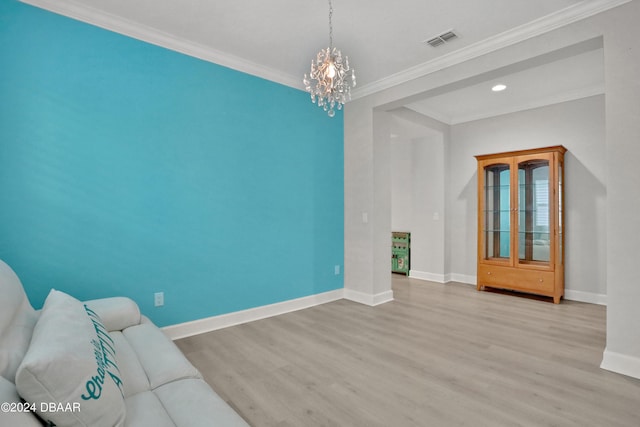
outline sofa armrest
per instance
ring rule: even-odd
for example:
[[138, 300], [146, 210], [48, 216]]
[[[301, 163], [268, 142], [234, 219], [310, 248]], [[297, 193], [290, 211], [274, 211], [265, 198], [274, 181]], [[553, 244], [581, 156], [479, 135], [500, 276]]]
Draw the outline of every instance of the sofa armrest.
[[129, 298], [125, 297], [111, 297], [86, 301], [84, 302], [87, 306], [98, 314], [108, 331], [120, 331], [128, 327], [140, 324], [142, 318], [139, 308], [135, 302]]
[[0, 375], [0, 401], [3, 405], [3, 409], [0, 412], [0, 426], [25, 427], [41, 427], [42, 423], [31, 409], [31, 405], [27, 404], [26, 408], [22, 403], [16, 389], [15, 385]]

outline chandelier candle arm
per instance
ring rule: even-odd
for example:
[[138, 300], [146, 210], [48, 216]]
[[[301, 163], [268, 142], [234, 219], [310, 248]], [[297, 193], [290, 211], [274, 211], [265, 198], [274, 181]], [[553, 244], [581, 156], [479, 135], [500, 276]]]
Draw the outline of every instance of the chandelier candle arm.
[[351, 88], [356, 86], [355, 72], [349, 65], [348, 57], [345, 54], [344, 59], [339, 49], [333, 47], [333, 33], [332, 20], [333, 10], [331, 0], [329, 0], [329, 47], [318, 52], [316, 59], [311, 61], [311, 68], [309, 76], [305, 73], [303, 81], [305, 88], [310, 94], [312, 102], [317, 104], [324, 109], [331, 118], [335, 115], [335, 108], [341, 110], [346, 101], [351, 99]]

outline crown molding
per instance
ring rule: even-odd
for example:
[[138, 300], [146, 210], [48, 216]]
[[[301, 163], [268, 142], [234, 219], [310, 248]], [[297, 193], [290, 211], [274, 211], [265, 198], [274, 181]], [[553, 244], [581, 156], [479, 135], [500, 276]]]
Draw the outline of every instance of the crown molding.
[[21, 2], [58, 14], [155, 45], [239, 71], [248, 74], [298, 89], [303, 88], [301, 79], [231, 54], [200, 44], [183, 39], [157, 29], [69, 0], [20, 0]]
[[407, 69], [356, 89], [352, 90], [352, 99], [355, 100], [426, 75], [509, 46], [556, 29], [603, 12], [631, 1], [632, 0], [594, 0], [576, 4], [517, 27], [441, 56], [429, 61]]
[[[294, 88], [302, 90], [303, 86], [299, 78], [234, 55], [183, 39], [170, 34], [82, 4], [71, 0], [19, 0], [24, 3], [58, 14], [181, 53]], [[417, 78], [500, 49], [589, 17], [626, 3], [632, 0], [594, 0], [586, 2], [582, 2], [515, 28], [426, 62], [353, 90], [352, 99], [357, 99]]]

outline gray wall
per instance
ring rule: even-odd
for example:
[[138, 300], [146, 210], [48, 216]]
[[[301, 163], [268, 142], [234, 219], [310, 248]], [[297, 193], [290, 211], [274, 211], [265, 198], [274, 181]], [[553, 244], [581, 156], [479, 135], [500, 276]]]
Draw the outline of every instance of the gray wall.
[[441, 134], [407, 139], [400, 137], [391, 140], [391, 179], [392, 227], [393, 231], [411, 231], [411, 276], [428, 280], [445, 281], [445, 209], [445, 193], [444, 189], [445, 173], [444, 140]]
[[[604, 158], [606, 173], [606, 196], [606, 232], [607, 344], [602, 367], [640, 378], [640, 319], [640, 286], [636, 286], [637, 260], [640, 250], [640, 221], [636, 220], [640, 207], [640, 168], [636, 167], [640, 154], [640, 79], [640, 29], [636, 21], [640, 13], [640, 1], [631, 1], [621, 6], [529, 39], [437, 71], [353, 101], [345, 109], [345, 292], [353, 290], [373, 298], [391, 291], [391, 277], [389, 271], [388, 238], [391, 228], [390, 161], [389, 157], [390, 135], [387, 125], [378, 123], [390, 111], [440, 87], [476, 77], [484, 73], [597, 37], [604, 38], [606, 154]], [[459, 267], [453, 264], [453, 257], [458, 255], [453, 242], [470, 233], [470, 226], [461, 230], [445, 224], [445, 241], [452, 244], [445, 264], [450, 263], [452, 272]], [[463, 201], [444, 208], [452, 222], [459, 215], [465, 225], [472, 203]], [[471, 265], [472, 254], [467, 250], [460, 261], [464, 265]], [[593, 261], [588, 259], [577, 260], [572, 254], [572, 263], [579, 262], [584, 267]], [[590, 170], [583, 175], [597, 177], [602, 169]], [[369, 223], [363, 223], [361, 215], [364, 210], [369, 212]], [[573, 166], [575, 171], [583, 157], [576, 156]], [[473, 185], [473, 175], [467, 175], [467, 185]]]
[[569, 150], [565, 157], [566, 266], [565, 274], [567, 297], [592, 302], [605, 302], [606, 288], [606, 164], [604, 160], [606, 154], [604, 112], [604, 96], [595, 96], [579, 100], [452, 126], [451, 133], [451, 153], [448, 171], [450, 190], [448, 194], [451, 210], [448, 218], [451, 222], [451, 268], [454, 273], [472, 276], [476, 275], [477, 191], [477, 179], [475, 155], [556, 145], [563, 145]]
[[640, 379], [640, 287], [637, 282], [640, 253], [640, 221], [637, 216], [640, 211], [640, 169], [638, 163], [640, 152], [640, 29], [637, 22], [640, 15], [640, 1], [634, 1], [612, 11], [601, 20], [605, 35], [604, 39], [606, 88], [607, 192], [607, 283], [608, 287], [607, 334], [607, 346], [602, 364], [604, 368], [634, 376]]

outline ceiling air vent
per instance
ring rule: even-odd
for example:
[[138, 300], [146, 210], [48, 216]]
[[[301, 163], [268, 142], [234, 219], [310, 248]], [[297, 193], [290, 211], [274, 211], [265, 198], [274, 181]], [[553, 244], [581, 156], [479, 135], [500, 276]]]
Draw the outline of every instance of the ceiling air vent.
[[424, 43], [431, 45], [432, 47], [436, 47], [442, 45], [451, 40], [458, 37], [453, 31], [452, 29], [434, 37], [423, 42]]

